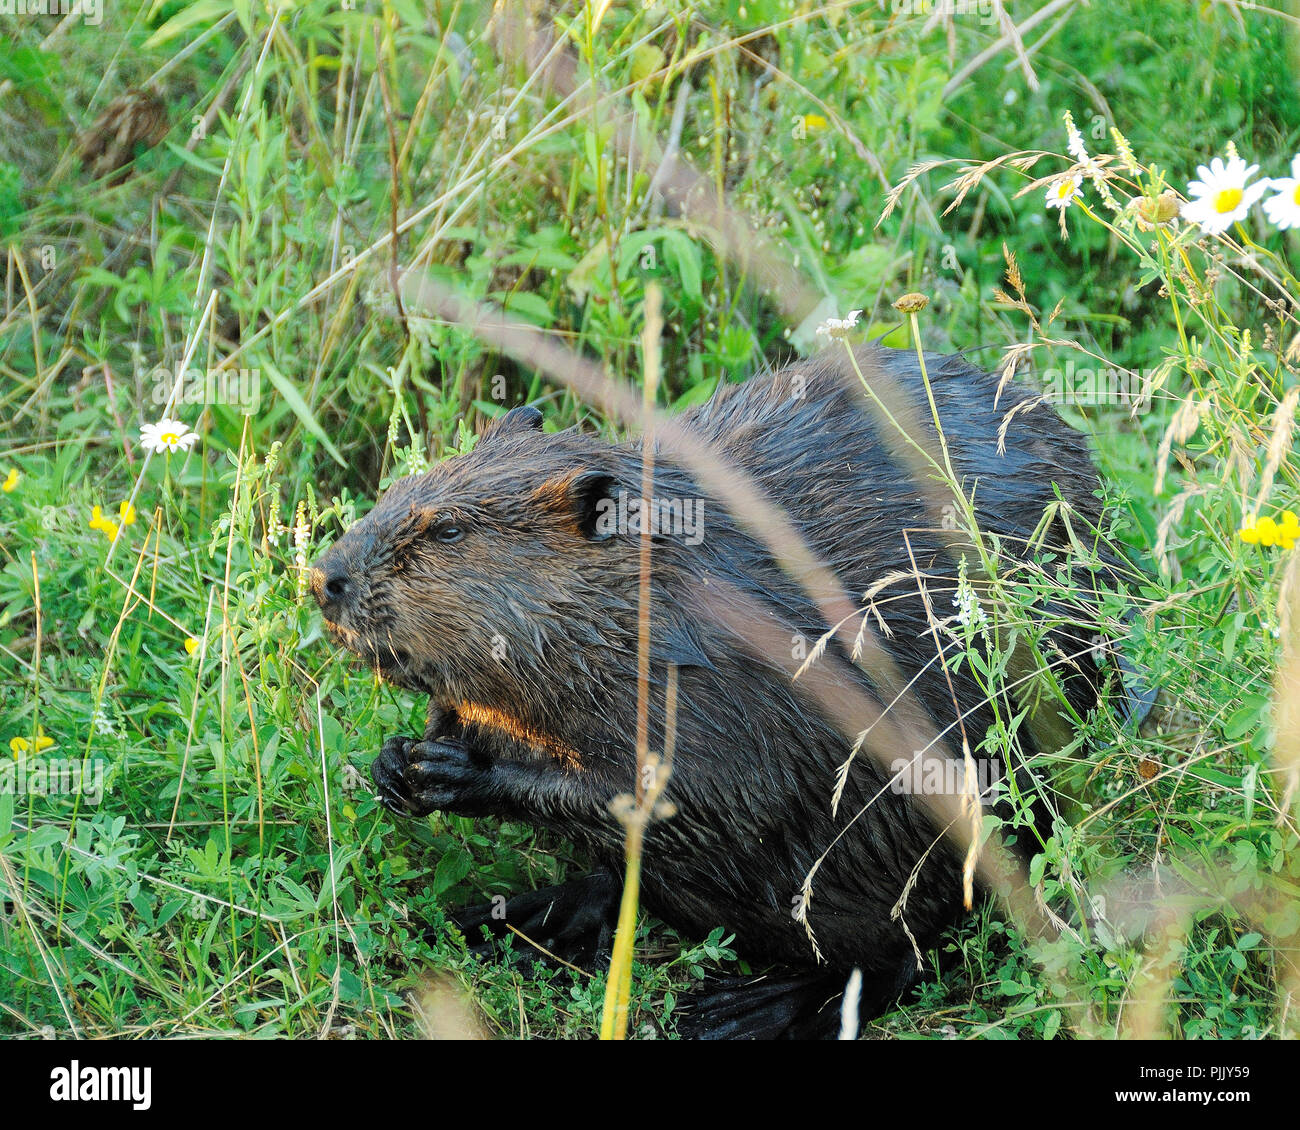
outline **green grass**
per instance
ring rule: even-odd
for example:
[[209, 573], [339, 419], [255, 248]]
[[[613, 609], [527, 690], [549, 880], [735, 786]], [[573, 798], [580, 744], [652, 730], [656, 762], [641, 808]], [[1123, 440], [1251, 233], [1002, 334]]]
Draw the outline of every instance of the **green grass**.
[[[1114, 505], [1110, 535], [1142, 564], [1127, 652], [1164, 687], [1156, 720], [1139, 736], [1104, 711], [1049, 767], [1062, 819], [1034, 868], [1043, 898], [1071, 927], [1053, 942], [1028, 936], [993, 905], [945, 940], [944, 972], [874, 1027], [876, 1034], [1018, 1036], [1129, 1034], [1152, 992], [1155, 1029], [1190, 1038], [1293, 1034], [1300, 853], [1286, 770], [1298, 754], [1271, 710], [1287, 606], [1300, 592], [1296, 554], [1243, 545], [1235, 534], [1275, 462], [1260, 513], [1300, 508], [1296, 465], [1267, 451], [1297, 373], [1294, 272], [1295, 240], [1251, 219], [1254, 262], [1134, 228], [1091, 194], [1063, 240], [1028, 180], [1067, 168], [1061, 112], [1072, 110], [1093, 153], [1116, 152], [1109, 128], [1120, 128], [1144, 169], [1113, 184], [1122, 199], [1185, 184], [1229, 140], [1267, 175], [1285, 176], [1300, 139], [1293, 24], [1278, 14], [1236, 5], [1080, 5], [1027, 35], [1036, 92], [1006, 49], [945, 94], [945, 86], [995, 35], [978, 17], [935, 27], [866, 5], [724, 4], [548, 8], [583, 79], [596, 73], [602, 97], [561, 99], [504, 51], [501, 15], [484, 2], [340, 6], [309, 0], [290, 11], [198, 1], [106, 9], [102, 26], [19, 23], [0, 49], [0, 242], [6, 254], [0, 337], [0, 478], [18, 476], [0, 498], [0, 753], [24, 762], [90, 756], [105, 773], [102, 801], [0, 794], [0, 1032], [111, 1034], [415, 1035], [413, 1004], [436, 973], [468, 992], [491, 1033], [589, 1037], [598, 1030], [605, 976], [474, 963], [444, 925], [448, 908], [558, 880], [577, 861], [566, 843], [521, 826], [448, 817], [398, 824], [371, 799], [363, 780], [385, 735], [422, 728], [423, 705], [352, 666], [323, 641], [300, 571], [394, 477], [457, 450], [502, 407], [545, 396], [548, 426], [613, 424], [465, 330], [399, 307], [391, 282], [393, 208], [397, 260], [543, 329], [611, 373], [637, 379], [646, 282], [665, 291], [661, 405], [679, 408], [808, 346], [817, 320], [861, 306], [867, 334], [911, 344], [890, 303], [908, 290], [931, 296], [919, 323], [927, 349], [967, 349], [991, 368], [1006, 345], [1031, 343], [1038, 371], [1091, 357], [1166, 374], [1151, 411], [1132, 420], [1121, 406], [1069, 413], [1093, 435]], [[614, 142], [616, 113], [662, 144], [675, 135], [711, 193], [747, 216], [825, 305], [802, 326], [713, 241], [700, 205], [680, 219], [648, 196], [653, 169], [623, 161]], [[732, 964], [724, 936], [688, 940], [647, 921], [639, 939], [630, 1032], [672, 1031], [674, 1004], [707, 969]], [[156, 371], [174, 373], [189, 349], [193, 367], [255, 373], [259, 403], [181, 404], [175, 414], [202, 435], [195, 452], [144, 461], [137, 428], [158, 418]], [[162, 143], [137, 145], [123, 176], [90, 177], [78, 160], [78, 138], [124, 90], [156, 86], [169, 128]], [[1159, 872], [1177, 910], [1136, 924], [1123, 911]], [[137, 514], [114, 547], [88, 520], [133, 496]], [[1184, 404], [1205, 404], [1197, 431], [1161, 451], [1171, 421]], [[960, 167], [1001, 159], [949, 213]], [[927, 162], [890, 213], [878, 223], [892, 187]], [[1006, 279], [1005, 244], [1019, 262], [1024, 300]], [[1031, 170], [1009, 158], [1043, 151]]]

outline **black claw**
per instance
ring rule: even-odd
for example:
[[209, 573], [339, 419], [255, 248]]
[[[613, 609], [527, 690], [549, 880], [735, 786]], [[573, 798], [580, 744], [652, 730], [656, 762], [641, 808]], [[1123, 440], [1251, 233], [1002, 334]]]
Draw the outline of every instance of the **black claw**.
[[424, 816], [433, 808], [423, 806], [406, 781], [411, 749], [416, 744], [414, 740], [406, 737], [394, 737], [385, 741], [371, 768], [371, 774], [377, 789], [377, 795], [386, 808], [398, 815], [405, 816]]

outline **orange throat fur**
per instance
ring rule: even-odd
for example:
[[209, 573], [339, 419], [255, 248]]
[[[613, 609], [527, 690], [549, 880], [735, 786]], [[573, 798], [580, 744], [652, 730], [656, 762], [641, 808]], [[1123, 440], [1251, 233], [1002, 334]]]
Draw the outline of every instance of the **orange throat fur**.
[[461, 723], [472, 724], [500, 733], [521, 743], [543, 751], [570, 768], [581, 769], [581, 758], [578, 751], [556, 738], [496, 708], [462, 700], [455, 708]]

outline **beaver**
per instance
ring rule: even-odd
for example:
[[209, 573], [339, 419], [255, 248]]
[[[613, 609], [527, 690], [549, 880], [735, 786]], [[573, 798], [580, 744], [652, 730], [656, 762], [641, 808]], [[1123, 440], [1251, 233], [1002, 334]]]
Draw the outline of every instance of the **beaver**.
[[[578, 429], [546, 433], [537, 409], [521, 405], [491, 424], [471, 451], [397, 483], [315, 563], [310, 583], [331, 634], [393, 682], [430, 696], [426, 733], [388, 738], [371, 768], [380, 797], [393, 811], [419, 817], [435, 810], [524, 821], [560, 832], [597, 862], [593, 875], [509, 901], [504, 919], [549, 948], [590, 954], [608, 941], [626, 838], [614, 802], [637, 784], [639, 527], [625, 519], [642, 497], [642, 442], [611, 443]], [[819, 608], [707, 483], [666, 450], [654, 461], [652, 501], [670, 521], [654, 523], [649, 591], [651, 750], [664, 748], [666, 686], [675, 671], [674, 761], [664, 796], [673, 814], [648, 825], [642, 865], [642, 904], [688, 938], [724, 926], [742, 957], [788, 970], [790, 981], [720, 991], [712, 1035], [786, 1035], [813, 1014], [825, 1018], [837, 979], [856, 967], [883, 1004], [915, 974], [915, 954], [957, 918], [962, 906], [961, 859], [936, 832], [935, 819], [874, 756], [858, 755], [833, 791], [854, 742], [794, 677], [803, 653], [828, 632]], [[995, 713], [966, 665], [936, 663], [933, 615], [913, 578], [919, 569], [932, 593], [952, 596], [960, 566], [916, 478], [900, 469], [896, 438], [869, 405], [857, 370], [842, 348], [722, 388], [678, 419], [778, 504], [848, 593], [867, 593], [887, 632], [880, 640], [937, 734], [951, 742], [960, 716], [974, 754]], [[984, 530], [1014, 551], [1039, 536], [1046, 508], [1064, 498], [1081, 530], [1101, 522], [1100, 482], [1084, 439], [1024, 387], [999, 381], [959, 356], [926, 354], [925, 367], [954, 468]], [[1048, 633], [1063, 665], [1066, 698], [1081, 718], [1096, 703], [1101, 681], [1094, 666], [1074, 660], [1089, 649], [1088, 639], [1059, 618]], [[862, 374], [879, 373], [931, 419], [917, 354], [864, 345], [855, 354]], [[830, 642], [863, 691], [889, 699], [837, 641]], [[736, 630], [736, 598], [767, 631], [761, 646]], [[470, 935], [503, 925], [473, 910], [457, 920]], [[801, 886], [817, 863], [812, 902], [799, 914]]]

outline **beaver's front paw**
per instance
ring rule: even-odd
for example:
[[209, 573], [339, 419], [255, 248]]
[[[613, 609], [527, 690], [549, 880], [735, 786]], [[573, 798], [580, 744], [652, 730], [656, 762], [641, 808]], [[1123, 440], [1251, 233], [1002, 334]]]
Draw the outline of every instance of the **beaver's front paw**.
[[454, 810], [481, 769], [474, 764], [466, 747], [458, 741], [422, 741], [405, 737], [397, 737], [386, 740], [372, 766], [372, 774], [381, 802], [398, 815], [424, 816], [435, 810]]
[[416, 811], [411, 798], [411, 791], [405, 780], [405, 772], [409, 762], [409, 749], [417, 743], [417, 739], [402, 737], [394, 737], [385, 741], [378, 756], [372, 764], [371, 773], [380, 801], [392, 811], [400, 815], [425, 815]]

